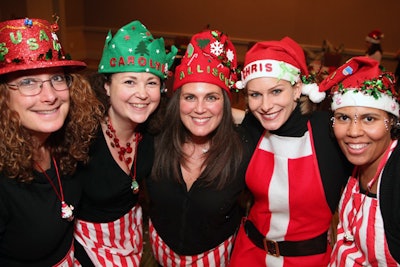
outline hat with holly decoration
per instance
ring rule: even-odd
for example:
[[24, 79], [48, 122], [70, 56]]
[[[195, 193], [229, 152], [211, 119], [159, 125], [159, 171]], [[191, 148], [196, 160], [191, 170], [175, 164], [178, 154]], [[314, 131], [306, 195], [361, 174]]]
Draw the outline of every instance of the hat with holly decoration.
[[320, 90], [331, 90], [332, 98], [331, 109], [335, 110], [343, 107], [356, 106], [368, 107], [380, 109], [399, 117], [399, 96], [395, 88], [395, 82], [394, 75], [389, 72], [382, 72], [377, 61], [364, 56], [354, 57], [350, 59], [333, 73], [320, 83]]
[[163, 79], [167, 78], [168, 70], [172, 65], [178, 49], [174, 46], [171, 47], [171, 52], [166, 53], [164, 39], [162, 38], [154, 39], [152, 35], [142, 23], [136, 20], [131, 22], [119, 29], [113, 38], [110, 30], [107, 35], [102, 57], [98, 69], [99, 73], [139, 72], [146, 72], [151, 73]]
[[300, 45], [292, 39], [288, 37], [285, 37], [278, 41], [266, 41], [258, 42], [246, 53], [244, 67], [241, 73], [242, 80], [237, 83], [237, 88], [244, 88], [250, 80], [263, 77], [267, 77], [280, 79], [288, 81], [293, 85], [298, 82], [302, 81], [302, 94], [306, 95], [315, 103], [321, 102], [325, 97], [326, 93], [320, 91], [317, 84], [313, 80], [313, 76], [309, 75], [304, 52]]
[[384, 35], [380, 30], [376, 29], [374, 30], [372, 30], [366, 37], [366, 41], [373, 44], [377, 44], [381, 43], [382, 38], [383, 40]]
[[237, 79], [237, 57], [235, 48], [227, 35], [217, 30], [207, 30], [196, 34], [192, 37], [180, 64], [176, 67], [173, 87], [174, 91], [183, 86], [184, 84], [194, 82], [202, 82], [214, 84], [218, 86], [227, 92], [230, 97], [231, 93], [230, 91], [234, 86]]
[[84, 62], [72, 60], [64, 54], [61, 44], [55, 32], [58, 30], [57, 22], [50, 24], [48, 21], [40, 19], [26, 19], [11, 20], [0, 22], [0, 75], [22, 70], [56, 67], [64, 67], [82, 69], [87, 65]]

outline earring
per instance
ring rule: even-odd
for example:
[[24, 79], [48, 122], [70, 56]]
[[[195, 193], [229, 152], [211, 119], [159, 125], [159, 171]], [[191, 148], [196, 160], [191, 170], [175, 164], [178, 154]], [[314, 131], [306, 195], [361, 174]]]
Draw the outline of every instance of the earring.
[[388, 130], [389, 132], [389, 127], [388, 123], [389, 125], [389, 120], [385, 118], [384, 120], [384, 124], [387, 132]]
[[335, 118], [333, 117], [332, 116], [330, 120], [332, 124], [332, 127], [334, 127], [335, 123]]

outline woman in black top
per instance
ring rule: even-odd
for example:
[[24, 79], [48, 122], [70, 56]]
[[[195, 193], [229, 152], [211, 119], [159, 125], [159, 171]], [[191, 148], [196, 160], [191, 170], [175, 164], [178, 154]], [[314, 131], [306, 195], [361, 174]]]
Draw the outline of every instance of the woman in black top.
[[58, 26], [41, 19], [19, 19], [0, 23], [0, 108], [0, 247], [0, 266], [75, 266], [73, 240], [74, 218], [81, 195], [81, 186], [72, 176], [78, 162], [87, 162], [88, 157], [87, 153], [90, 141], [94, 138], [101, 113], [100, 105], [88, 83], [75, 73], [75, 68], [85, 68], [84, 62], [67, 60], [55, 33]]
[[150, 200], [150, 238], [155, 256], [161, 266], [195, 266], [225, 266], [229, 258], [236, 232], [243, 214], [238, 202], [240, 195], [244, 188], [244, 176], [250, 153], [248, 147], [241, 144], [249, 140], [243, 138], [235, 131], [231, 113], [230, 98], [230, 90], [236, 79], [236, 55], [234, 47], [227, 36], [217, 31], [204, 31], [193, 36], [180, 65], [175, 69], [174, 92], [167, 107], [164, 127], [155, 144], [155, 159], [151, 179], [146, 179]]

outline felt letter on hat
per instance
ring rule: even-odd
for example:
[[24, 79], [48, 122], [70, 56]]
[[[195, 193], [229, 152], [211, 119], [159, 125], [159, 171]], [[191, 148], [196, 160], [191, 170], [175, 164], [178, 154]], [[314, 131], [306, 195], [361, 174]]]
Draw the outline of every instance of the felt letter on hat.
[[22, 42], [22, 35], [20, 31], [18, 31], [16, 32], [17, 38], [15, 38], [14, 32], [11, 32], [10, 35], [11, 42], [14, 44], [17, 44]]

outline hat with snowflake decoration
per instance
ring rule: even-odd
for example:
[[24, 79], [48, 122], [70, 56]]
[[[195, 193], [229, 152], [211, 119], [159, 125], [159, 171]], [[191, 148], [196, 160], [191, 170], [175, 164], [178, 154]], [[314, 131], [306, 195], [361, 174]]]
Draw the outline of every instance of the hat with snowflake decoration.
[[107, 35], [102, 57], [98, 69], [99, 73], [139, 72], [146, 72], [151, 73], [163, 79], [167, 78], [168, 70], [172, 65], [178, 49], [173, 45], [170, 52], [166, 54], [164, 38], [154, 39], [152, 35], [141, 22], [136, 20], [129, 23], [118, 30], [114, 37], [112, 35], [110, 30]]
[[366, 37], [366, 41], [373, 44], [380, 44], [382, 39], [383, 39], [384, 35], [379, 29], [374, 29], [376, 30], [372, 30]]
[[196, 34], [192, 37], [180, 64], [176, 67], [173, 87], [174, 91], [183, 86], [184, 84], [192, 82], [202, 82], [214, 84], [225, 90], [229, 96], [231, 95], [230, 91], [234, 86], [237, 79], [237, 57], [235, 48], [227, 35], [217, 30], [207, 30]]
[[264, 41], [258, 42], [246, 53], [244, 67], [241, 73], [242, 80], [237, 83], [237, 88], [244, 88], [250, 80], [263, 77], [267, 77], [280, 79], [288, 81], [293, 85], [298, 82], [303, 82], [302, 94], [306, 95], [315, 103], [321, 102], [325, 97], [325, 92], [320, 91], [317, 84], [312, 80], [313, 76], [309, 75], [304, 52], [300, 45], [292, 39], [288, 37], [285, 37], [278, 41]]
[[68, 55], [65, 55], [60, 42], [55, 32], [58, 30], [57, 21], [52, 24], [45, 20], [39, 19], [32, 19], [27, 18], [23, 19], [11, 20], [0, 22], [0, 75], [22, 70], [57, 67], [61, 67], [78, 69], [82, 69], [86, 67], [85, 62], [71, 60]]
[[395, 82], [394, 75], [389, 72], [382, 72], [377, 61], [364, 56], [359, 56], [350, 59], [333, 73], [320, 83], [320, 90], [331, 90], [332, 98], [331, 109], [335, 110], [343, 107], [354, 106], [370, 107], [380, 109], [399, 117], [399, 96], [395, 88]]

